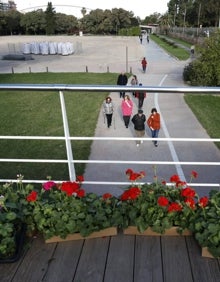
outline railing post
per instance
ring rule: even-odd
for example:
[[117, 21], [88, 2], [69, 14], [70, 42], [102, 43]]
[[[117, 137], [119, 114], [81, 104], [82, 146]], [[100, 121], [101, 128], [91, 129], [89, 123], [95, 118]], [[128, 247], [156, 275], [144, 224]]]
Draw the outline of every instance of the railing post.
[[63, 93], [62, 91], [59, 91], [60, 97], [61, 107], [63, 122], [64, 129], [65, 139], [67, 154], [68, 165], [70, 181], [74, 181], [76, 180], [75, 167], [73, 161], [73, 157], [71, 143], [69, 131], [68, 121], [66, 111], [65, 103]]

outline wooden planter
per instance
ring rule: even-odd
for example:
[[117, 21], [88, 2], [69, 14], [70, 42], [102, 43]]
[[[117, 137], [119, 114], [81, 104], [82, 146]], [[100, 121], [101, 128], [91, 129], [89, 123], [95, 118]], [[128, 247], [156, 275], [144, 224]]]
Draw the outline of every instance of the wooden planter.
[[152, 229], [150, 228], [146, 229], [143, 233], [140, 233], [137, 228], [138, 227], [132, 226], [127, 227], [129, 228], [124, 229], [123, 233], [126, 235], [136, 235], [153, 236], [190, 236], [193, 234], [188, 230], [184, 230], [182, 234], [178, 233], [177, 231], [178, 227], [173, 227], [169, 229], [166, 230], [164, 234], [162, 234], [152, 231]]
[[45, 240], [46, 243], [64, 242], [67, 241], [76, 240], [80, 240], [96, 238], [102, 237], [113, 236], [117, 235], [117, 228], [115, 227], [111, 227], [95, 232], [91, 233], [89, 236], [85, 237], [82, 236], [78, 233], [73, 234], [69, 234], [65, 239], [60, 238], [59, 236], [55, 236], [49, 239]]
[[212, 258], [216, 258], [214, 257], [213, 256], [210, 252], [209, 252], [207, 247], [202, 247], [202, 257]]

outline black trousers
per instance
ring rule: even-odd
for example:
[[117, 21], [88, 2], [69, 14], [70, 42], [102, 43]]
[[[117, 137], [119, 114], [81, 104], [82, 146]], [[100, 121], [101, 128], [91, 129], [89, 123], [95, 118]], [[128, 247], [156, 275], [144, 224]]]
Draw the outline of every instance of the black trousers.
[[130, 116], [123, 116], [123, 119], [126, 127], [128, 127], [130, 120]]
[[112, 122], [112, 114], [106, 114], [107, 123], [107, 127], [110, 127]]
[[138, 101], [138, 107], [140, 110], [143, 106], [144, 98], [139, 98]]

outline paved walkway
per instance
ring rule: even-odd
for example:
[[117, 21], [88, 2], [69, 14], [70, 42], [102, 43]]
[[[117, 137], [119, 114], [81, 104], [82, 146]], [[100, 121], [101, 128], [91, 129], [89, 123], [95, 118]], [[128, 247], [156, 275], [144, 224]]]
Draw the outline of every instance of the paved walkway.
[[[136, 147], [135, 141], [94, 141], [92, 147], [90, 158], [92, 160], [107, 159], [105, 160], [140, 161], [206, 161], [204, 162], [220, 161], [220, 152], [213, 143], [199, 143], [167, 142], [159, 142], [159, 146], [156, 149], [152, 144], [152, 142], [146, 140], [140, 147]], [[148, 93], [144, 103], [143, 109], [146, 116], [150, 114], [151, 108], [156, 106], [161, 114], [162, 120], [162, 127], [159, 136], [164, 137], [208, 138], [208, 136], [184, 101], [183, 94], [168, 94]], [[147, 43], [143, 42], [140, 58], [144, 56], [148, 59], [148, 65], [146, 74], [142, 73], [140, 63], [133, 69], [133, 73], [137, 75], [139, 82], [146, 86], [185, 86], [182, 80], [182, 73], [184, 66], [187, 62], [181, 62], [170, 56], [153, 42]], [[125, 171], [128, 167], [138, 171], [143, 170], [147, 173], [143, 181], [148, 182], [153, 182], [153, 170], [151, 165], [103, 164], [88, 164], [84, 178], [89, 181], [127, 181]], [[191, 171], [194, 170], [198, 172], [199, 178], [193, 182], [208, 183], [219, 183], [219, 167], [194, 166], [157, 165], [158, 176], [160, 180], [164, 179], [168, 182], [171, 175], [176, 174], [180, 175], [183, 180], [189, 181]], [[103, 120], [103, 115], [101, 109], [96, 131], [95, 136], [112, 137], [130, 137], [135, 136], [132, 122], [127, 130], [123, 122], [120, 108], [121, 100], [118, 93], [113, 92], [111, 96], [115, 105], [116, 109], [114, 116], [114, 125], [109, 130]], [[110, 192], [116, 195], [120, 195], [124, 187], [103, 185], [95, 185], [87, 188], [98, 193]], [[197, 190], [201, 195], [207, 194], [210, 189], [198, 187]], [[137, 111], [137, 100], [129, 93], [133, 100], [134, 104], [134, 115]], [[137, 41], [137, 48], [141, 47]], [[149, 138], [148, 131], [145, 137]]]

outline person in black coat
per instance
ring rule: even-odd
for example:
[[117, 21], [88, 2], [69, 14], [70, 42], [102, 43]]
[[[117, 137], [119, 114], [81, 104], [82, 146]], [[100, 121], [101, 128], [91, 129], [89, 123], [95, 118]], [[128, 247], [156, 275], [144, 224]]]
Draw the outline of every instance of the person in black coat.
[[[123, 71], [118, 77], [117, 81], [117, 85], [119, 85], [123, 86], [127, 85], [128, 80], [127, 76]], [[125, 93], [124, 91], [120, 91], [120, 98], [124, 98], [125, 94]]]
[[[146, 98], [146, 92], [142, 91], [139, 91], [135, 93], [135, 97], [138, 98], [138, 107], [140, 110], [143, 106], [144, 99]], [[140, 86], [142, 86], [141, 82], [139, 85]]]
[[[145, 133], [145, 125], [146, 117], [143, 113], [143, 112], [144, 111], [139, 109], [137, 114], [136, 114], [133, 116], [131, 121], [133, 122], [135, 131], [137, 137], [144, 137]], [[138, 139], [136, 142], [136, 144], [138, 148], [140, 144], [143, 143], [143, 140], [139, 141]]]

